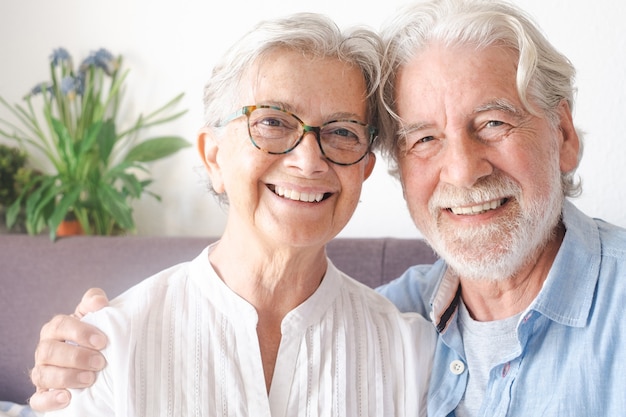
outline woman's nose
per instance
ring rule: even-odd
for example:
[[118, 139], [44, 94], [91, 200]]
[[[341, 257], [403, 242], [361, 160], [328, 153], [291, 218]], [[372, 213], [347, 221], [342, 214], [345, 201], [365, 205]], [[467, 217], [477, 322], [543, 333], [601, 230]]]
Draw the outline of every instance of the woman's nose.
[[322, 172], [327, 170], [329, 166], [329, 162], [323, 154], [318, 141], [317, 133], [313, 131], [305, 132], [298, 145], [290, 152], [285, 155], [286, 160], [289, 164], [298, 168], [306, 175], [317, 172]]

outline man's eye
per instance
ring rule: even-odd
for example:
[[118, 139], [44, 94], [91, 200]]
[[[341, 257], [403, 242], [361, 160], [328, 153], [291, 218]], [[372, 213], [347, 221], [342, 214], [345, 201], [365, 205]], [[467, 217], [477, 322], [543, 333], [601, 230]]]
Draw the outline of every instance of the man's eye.
[[434, 138], [433, 136], [427, 136], [418, 140], [416, 143], [426, 143], [431, 141], [435, 139]]
[[434, 140], [435, 140], [434, 136], [427, 136], [423, 137], [415, 136], [408, 136], [406, 140], [407, 151], [414, 148], [419, 147], [424, 144], [426, 144]]
[[490, 120], [492, 121], [488, 121], [486, 125], [488, 127], [498, 127], [504, 125], [505, 123], [501, 121], [495, 120]]
[[431, 149], [436, 142], [436, 137], [431, 135], [427, 136], [423, 136], [416, 134], [411, 134], [406, 136], [405, 141], [405, 152], [416, 152], [421, 153], [429, 149]]

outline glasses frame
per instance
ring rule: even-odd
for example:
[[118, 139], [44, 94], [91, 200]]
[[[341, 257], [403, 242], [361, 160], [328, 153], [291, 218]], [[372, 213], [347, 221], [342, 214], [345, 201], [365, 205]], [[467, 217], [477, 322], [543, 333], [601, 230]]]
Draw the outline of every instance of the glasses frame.
[[[353, 165], [361, 161], [371, 150], [372, 145], [376, 138], [377, 128], [368, 124], [356, 120], [348, 119], [338, 119], [329, 121], [319, 126], [311, 126], [306, 124], [296, 115], [278, 106], [266, 105], [246, 105], [225, 118], [218, 127], [222, 127], [245, 114], [247, 121], [249, 138], [252, 144], [259, 150], [272, 155], [280, 155], [289, 153], [299, 145], [306, 134], [310, 132], [314, 133], [320, 150], [325, 159], [337, 165], [344, 166], [348, 166]], [[299, 122], [303, 129], [302, 135], [297, 139], [293, 145], [286, 150], [281, 152], [274, 152], [263, 149], [253, 139], [250, 129], [250, 121], [249, 116], [255, 109], [270, 109], [280, 111], [293, 117]], [[321, 142], [321, 129], [328, 125], [337, 122], [351, 122], [367, 128], [369, 136], [367, 149], [359, 159], [353, 162], [347, 163], [337, 162], [326, 155]]]

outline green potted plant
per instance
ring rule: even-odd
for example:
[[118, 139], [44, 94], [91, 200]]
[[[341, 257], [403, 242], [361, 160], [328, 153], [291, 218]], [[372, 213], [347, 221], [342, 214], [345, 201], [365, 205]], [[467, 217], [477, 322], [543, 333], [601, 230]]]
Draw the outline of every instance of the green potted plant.
[[16, 122], [0, 118], [0, 135], [18, 142], [30, 151], [34, 150], [47, 161], [48, 169], [42, 166], [43, 175], [35, 176], [24, 186], [16, 200], [7, 210], [7, 223], [9, 227], [16, 221], [21, 207], [25, 207], [25, 222], [28, 233], [38, 234], [48, 227], [51, 239], [55, 240], [58, 227], [66, 218], [76, 218], [85, 234], [110, 235], [134, 230], [135, 226], [132, 214], [132, 201], [146, 192], [159, 199], [157, 195], [150, 193], [147, 187], [151, 182], [146, 164], [171, 155], [190, 144], [179, 136], [164, 136], [142, 139], [138, 136], [144, 129], [169, 122], [181, 116], [186, 111], [175, 111], [174, 107], [179, 103], [183, 95], [179, 95], [147, 115], [140, 115], [128, 127], [121, 129], [119, 111], [124, 83], [129, 70], [122, 71], [122, 56], [115, 57], [104, 48], [92, 53], [75, 70], [70, 54], [63, 48], [55, 49], [50, 58], [50, 81], [38, 84], [24, 98], [25, 103], [12, 105], [0, 96], [0, 102], [16, 118]]
[[26, 167], [27, 154], [25, 150], [16, 147], [0, 144], [0, 226], [0, 230], [6, 232], [25, 233], [25, 208], [20, 206], [15, 219], [12, 223], [11, 227], [7, 227], [5, 219], [7, 208], [13, 204], [21, 193], [25, 185], [31, 181], [38, 173], [30, 168]]

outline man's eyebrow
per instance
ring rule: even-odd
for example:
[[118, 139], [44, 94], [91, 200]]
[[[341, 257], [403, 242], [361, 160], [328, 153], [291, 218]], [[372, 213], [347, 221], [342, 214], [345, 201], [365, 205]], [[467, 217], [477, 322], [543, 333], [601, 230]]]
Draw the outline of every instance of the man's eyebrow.
[[[528, 113], [516, 106], [506, 99], [495, 99], [495, 100], [487, 102], [475, 108], [472, 114], [476, 115], [483, 112], [492, 111], [501, 111], [512, 115], [516, 117], [523, 117]], [[407, 136], [413, 132], [434, 127], [433, 123], [422, 121], [407, 123], [401, 123], [401, 124], [397, 131], [397, 135], [402, 136]]]
[[509, 102], [508, 100], [504, 99], [497, 99], [481, 105], [474, 109], [473, 114], [477, 114], [482, 112], [491, 111], [500, 111], [505, 112], [518, 117], [522, 117], [526, 114], [523, 110]]
[[428, 122], [417, 122], [413, 123], [408, 124], [402, 123], [398, 129], [397, 134], [400, 136], [406, 136], [413, 132], [433, 127], [434, 125]]

